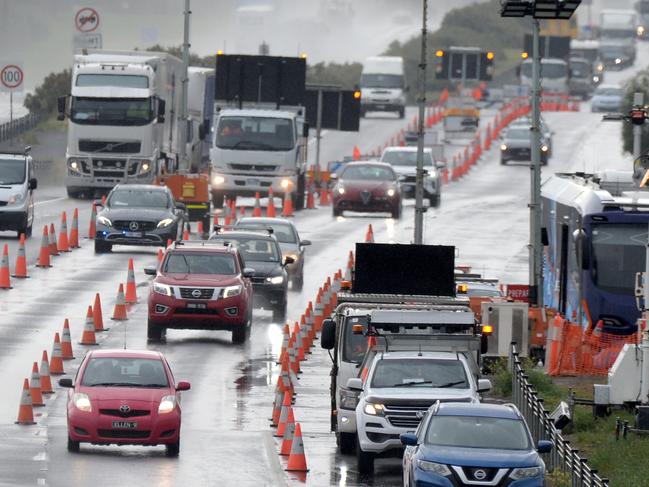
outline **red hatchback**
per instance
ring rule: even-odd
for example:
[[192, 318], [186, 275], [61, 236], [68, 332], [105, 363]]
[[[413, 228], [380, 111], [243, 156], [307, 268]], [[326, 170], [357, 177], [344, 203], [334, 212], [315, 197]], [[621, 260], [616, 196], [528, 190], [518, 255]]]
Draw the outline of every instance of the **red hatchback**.
[[177, 242], [168, 248], [158, 268], [145, 268], [145, 273], [156, 276], [152, 282], [148, 302], [148, 341], [160, 341], [168, 328], [222, 330], [231, 331], [233, 343], [243, 343], [249, 337], [252, 319], [252, 285], [249, 278], [254, 274], [254, 270], [245, 268], [241, 255], [235, 247], [222, 242], [192, 241], [188, 242]]
[[333, 216], [339, 216], [346, 210], [365, 212], [390, 212], [393, 218], [400, 218], [402, 208], [400, 187], [397, 175], [389, 164], [378, 162], [355, 162], [347, 165], [340, 175], [333, 189]]
[[132, 444], [149, 446], [165, 444], [168, 456], [178, 456], [180, 447], [181, 407], [179, 391], [190, 390], [190, 383], [182, 381], [175, 383], [169, 364], [161, 353], [153, 351], [109, 350], [96, 350], [88, 353], [80, 365], [74, 383], [70, 378], [59, 379], [59, 385], [69, 388], [67, 408], [68, 436], [68, 451], [78, 452], [82, 442], [96, 444]]

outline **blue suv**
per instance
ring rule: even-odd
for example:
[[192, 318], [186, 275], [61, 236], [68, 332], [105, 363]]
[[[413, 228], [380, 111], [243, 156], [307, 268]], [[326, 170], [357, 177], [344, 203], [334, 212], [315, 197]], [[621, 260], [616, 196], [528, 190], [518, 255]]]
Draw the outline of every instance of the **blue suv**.
[[545, 465], [539, 454], [551, 452], [553, 444], [548, 441], [540, 441], [535, 446], [524, 418], [513, 404], [503, 405], [438, 402], [429, 409], [415, 433], [400, 434], [401, 441], [406, 447], [403, 459], [404, 487], [457, 487], [461, 486], [508, 487], [544, 487]]

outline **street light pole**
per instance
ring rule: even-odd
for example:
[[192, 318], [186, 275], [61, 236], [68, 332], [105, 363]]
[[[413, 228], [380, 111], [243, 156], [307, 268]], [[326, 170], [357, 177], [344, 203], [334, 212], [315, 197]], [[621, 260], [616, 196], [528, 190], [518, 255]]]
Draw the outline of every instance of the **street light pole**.
[[189, 51], [190, 45], [189, 41], [190, 37], [190, 0], [185, 0], [184, 5], [184, 18], [183, 41], [182, 51], [183, 75], [181, 89], [180, 118], [182, 121], [182, 130], [181, 128], [182, 139], [179, 144], [179, 163], [184, 170], [190, 170], [189, 156], [187, 153], [188, 133], [188, 85]]
[[541, 169], [541, 159], [540, 106], [541, 89], [540, 78], [540, 71], [541, 67], [539, 43], [539, 20], [533, 17], [533, 38], [532, 55], [533, 59], [532, 116], [531, 139], [531, 189], [530, 212], [530, 260], [529, 267], [530, 303], [543, 307], [543, 284], [542, 261], [543, 257], [541, 237], [541, 196], [540, 191]]
[[415, 196], [415, 209], [414, 244], [423, 244], [423, 217], [426, 210], [423, 205], [423, 191], [424, 171], [423, 167], [424, 145], [424, 127], [426, 95], [425, 96], [426, 84], [426, 54], [427, 32], [427, 0], [423, 0], [423, 14], [421, 44], [421, 52], [419, 68], [418, 106], [419, 110], [418, 121], [417, 160]]

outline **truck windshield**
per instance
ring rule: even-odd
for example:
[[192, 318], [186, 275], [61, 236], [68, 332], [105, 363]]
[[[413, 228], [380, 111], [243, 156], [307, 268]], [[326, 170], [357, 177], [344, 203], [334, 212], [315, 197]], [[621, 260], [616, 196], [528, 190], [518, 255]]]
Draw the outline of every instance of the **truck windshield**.
[[403, 89], [403, 76], [396, 74], [379, 74], [369, 73], [367, 74], [362, 74], [360, 82], [360, 86], [363, 88], [375, 88], [398, 89]]
[[599, 224], [592, 227], [592, 242], [593, 254], [591, 274], [595, 285], [602, 290], [616, 294], [632, 296], [635, 288], [635, 273], [645, 271], [645, 247], [647, 243], [647, 223], [644, 224]]
[[[568, 73], [567, 69], [567, 65], [563, 63], [546, 63], [542, 62], [541, 67], [541, 77], [551, 79], [556, 79], [566, 77]], [[522, 75], [528, 78], [532, 78], [532, 63], [526, 62], [522, 66]]]
[[457, 360], [431, 359], [416, 358], [410, 359], [391, 359], [380, 360], [375, 366], [371, 383], [372, 388], [416, 387], [431, 388], [442, 388], [465, 389], [469, 387], [464, 367], [461, 361]]
[[25, 160], [7, 159], [0, 159], [0, 185], [5, 185], [20, 184], [24, 183], [26, 177]]
[[636, 37], [636, 33], [635, 29], [606, 29], [601, 31], [600, 38], [618, 39], [633, 39]]
[[74, 123], [92, 125], [104, 125], [137, 126], [149, 124], [153, 121], [153, 106], [152, 99], [148, 98], [115, 98], [73, 97], [71, 105], [71, 113], [70, 118]]
[[[383, 155], [381, 161], [389, 163], [393, 166], [401, 166], [416, 167], [417, 161], [417, 151], [386, 151]], [[428, 151], [424, 151], [424, 166], [432, 166], [433, 164], [432, 152]]]
[[223, 149], [245, 150], [289, 151], [295, 146], [293, 124], [292, 119], [264, 117], [224, 116], [219, 119], [216, 134], [216, 146]]
[[532, 448], [531, 442], [523, 421], [516, 419], [499, 418], [475, 416], [456, 416], [436, 415], [430, 421], [425, 439], [426, 444], [437, 446], [507, 450], [528, 450]]
[[166, 260], [164, 268], [164, 272], [169, 273], [192, 274], [227, 275], [234, 275], [237, 273], [234, 259], [232, 255], [223, 253], [172, 252]]

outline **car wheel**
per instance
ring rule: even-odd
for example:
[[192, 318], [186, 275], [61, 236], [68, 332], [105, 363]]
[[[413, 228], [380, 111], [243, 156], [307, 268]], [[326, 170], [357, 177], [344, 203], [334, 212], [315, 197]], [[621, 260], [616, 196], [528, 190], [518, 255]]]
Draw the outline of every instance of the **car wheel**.
[[337, 217], [342, 215], [342, 211], [334, 205], [332, 208], [332, 213], [334, 217]]
[[338, 448], [341, 454], [352, 454], [356, 446], [356, 435], [352, 433], [337, 432], [336, 435], [336, 439]]
[[506, 161], [508, 160], [501, 157], [500, 162], [501, 165], [506, 165], [508, 161]]
[[112, 249], [112, 245], [104, 242], [100, 240], [95, 240], [94, 243], [94, 248], [95, 254], [99, 254], [106, 253], [110, 252]]
[[166, 451], [166, 456], [171, 457], [175, 457], [179, 456], [180, 448], [180, 439], [178, 439], [178, 441], [174, 443], [168, 444], [165, 445]]
[[161, 342], [162, 338], [163, 327], [156, 325], [153, 321], [149, 320], [147, 322], [147, 338], [149, 342], [153, 342], [157, 343]]
[[67, 195], [69, 198], [76, 199], [80, 199], [83, 193], [82, 191], [76, 190], [70, 188], [66, 188]]
[[67, 449], [69, 452], [76, 453], [80, 451], [80, 442], [72, 440], [69, 435], [68, 438], [67, 445]]
[[435, 194], [428, 197], [429, 205], [431, 207], [437, 207], [440, 205], [441, 195], [439, 194]]
[[393, 209], [391, 213], [392, 218], [395, 219], [400, 219], [401, 215], [401, 205], [399, 205], [399, 206]]
[[401, 108], [401, 110], [400, 108], [398, 112], [399, 114], [399, 118], [402, 119], [405, 117], [405, 108]]
[[272, 314], [272, 318], [274, 322], [282, 322], [285, 320], [287, 311], [287, 302], [285, 298], [284, 301], [280, 304], [273, 308]]
[[32, 235], [32, 225], [28, 225], [24, 231], [25, 235], [26, 238], [30, 238]]
[[224, 199], [224, 195], [225, 194], [221, 193], [212, 192], [212, 205], [213, 205], [215, 209], [219, 209], [223, 207]]
[[366, 474], [374, 472], [374, 454], [368, 452], [364, 452], [361, 448], [357, 438], [356, 447], [357, 467], [360, 474]]
[[246, 322], [245, 324], [241, 324], [232, 330], [232, 343], [236, 344], [240, 344], [245, 343], [249, 335], [249, 330], [250, 330], [249, 326]]
[[294, 278], [292, 284], [292, 290], [300, 292], [303, 288], [304, 282], [304, 278], [303, 269], [302, 269], [299, 275]]

